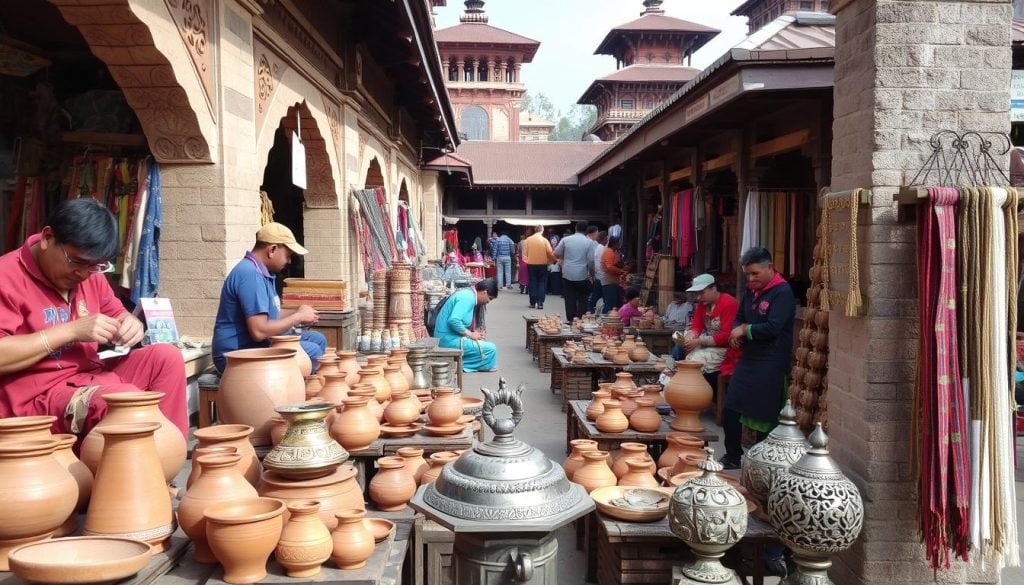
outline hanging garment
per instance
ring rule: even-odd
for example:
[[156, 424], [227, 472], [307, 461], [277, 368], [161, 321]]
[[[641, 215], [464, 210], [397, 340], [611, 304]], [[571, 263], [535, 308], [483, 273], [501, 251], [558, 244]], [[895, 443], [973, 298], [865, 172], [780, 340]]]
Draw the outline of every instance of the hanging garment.
[[126, 240], [125, 249], [123, 254], [125, 261], [121, 276], [121, 286], [127, 290], [131, 290], [135, 275], [138, 262], [138, 253], [142, 235], [142, 229], [145, 219], [145, 213], [149, 195], [149, 171], [150, 159], [146, 158], [140, 161], [137, 165], [135, 173], [136, 177], [136, 192], [131, 208], [131, 213], [127, 230], [129, 234]]
[[760, 240], [760, 228], [759, 207], [760, 195], [758, 191], [752, 189], [748, 192], [744, 208], [743, 224], [743, 228], [739, 253], [741, 254], [758, 243]]
[[148, 178], [149, 190], [149, 195], [145, 210], [137, 260], [136, 272], [131, 291], [131, 300], [138, 305], [141, 299], [156, 296], [159, 288], [159, 250], [160, 232], [162, 228], [162, 202], [160, 177], [158, 164], [154, 162], [150, 166], [150, 173]]
[[680, 251], [678, 259], [679, 266], [684, 267], [688, 266], [690, 262], [690, 258], [695, 250], [695, 239], [693, 229], [693, 218], [694, 208], [693, 189], [682, 192], [682, 208], [680, 214], [680, 228], [682, 231], [680, 237]]
[[772, 232], [772, 247], [768, 249], [772, 252], [772, 257], [778, 271], [786, 274], [786, 234], [787, 218], [786, 211], [787, 197], [785, 193], [775, 193], [772, 198], [772, 219], [773, 223]]

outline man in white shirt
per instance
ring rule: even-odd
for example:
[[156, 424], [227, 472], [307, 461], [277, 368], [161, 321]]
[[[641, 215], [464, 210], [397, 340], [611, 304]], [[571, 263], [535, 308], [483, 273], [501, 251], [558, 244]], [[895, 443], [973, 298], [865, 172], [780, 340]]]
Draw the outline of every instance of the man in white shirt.
[[693, 309], [693, 304], [686, 301], [686, 293], [682, 291], [676, 291], [674, 294], [673, 302], [668, 305], [666, 312], [663, 318], [666, 326], [673, 325], [678, 325], [684, 327], [688, 326]]
[[595, 243], [592, 235], [597, 233], [596, 225], [588, 227], [586, 222], [581, 221], [576, 224], [576, 232], [572, 235], [561, 239], [555, 248], [554, 255], [561, 260], [562, 281], [564, 294], [566, 320], [571, 323], [575, 317], [581, 317], [586, 311], [587, 300], [591, 285], [590, 279], [593, 272], [593, 250]]
[[601, 299], [603, 295], [603, 290], [602, 279], [605, 275], [601, 262], [601, 257], [605, 251], [608, 238], [608, 232], [603, 230], [597, 233], [593, 249], [592, 260], [594, 275], [591, 291], [587, 303], [587, 311], [595, 314], [597, 301]]

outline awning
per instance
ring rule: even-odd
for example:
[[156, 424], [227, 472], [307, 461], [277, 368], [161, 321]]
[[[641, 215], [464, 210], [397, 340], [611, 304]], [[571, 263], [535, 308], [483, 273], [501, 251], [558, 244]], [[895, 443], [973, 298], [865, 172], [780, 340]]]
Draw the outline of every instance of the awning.
[[540, 218], [536, 219], [510, 218], [502, 218], [501, 220], [511, 225], [522, 226], [544, 226], [570, 224], [572, 220], [564, 219], [550, 219]]

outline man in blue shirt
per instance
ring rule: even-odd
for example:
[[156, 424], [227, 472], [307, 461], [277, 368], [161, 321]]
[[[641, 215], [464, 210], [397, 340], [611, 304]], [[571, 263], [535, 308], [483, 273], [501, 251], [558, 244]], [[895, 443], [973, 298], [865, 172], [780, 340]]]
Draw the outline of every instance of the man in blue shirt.
[[491, 253], [495, 261], [496, 267], [497, 285], [499, 289], [504, 288], [512, 289], [512, 257], [515, 247], [515, 243], [508, 237], [507, 233], [502, 233], [501, 237], [492, 238], [491, 245]]
[[[315, 324], [319, 319], [317, 311], [308, 305], [302, 305], [296, 309], [282, 309], [275, 287], [276, 274], [289, 264], [293, 254], [305, 255], [309, 250], [298, 244], [290, 228], [278, 223], [269, 223], [258, 230], [254, 247], [230, 272], [223, 284], [213, 337], [213, 359], [218, 370], [223, 371], [226, 364], [225, 354], [234, 350], [269, 346], [269, 337], [285, 334], [296, 326]], [[315, 369], [326, 348], [326, 338], [317, 331], [302, 331], [300, 345], [309, 356]]]

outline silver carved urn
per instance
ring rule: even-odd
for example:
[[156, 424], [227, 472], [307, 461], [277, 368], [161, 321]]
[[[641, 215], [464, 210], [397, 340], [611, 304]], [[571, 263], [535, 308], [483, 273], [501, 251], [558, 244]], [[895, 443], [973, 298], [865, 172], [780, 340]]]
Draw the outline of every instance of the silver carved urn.
[[787, 400], [779, 416], [780, 422], [769, 434], [767, 438], [750, 448], [742, 457], [740, 482], [764, 510], [771, 487], [775, 478], [801, 458], [810, 447], [802, 432], [795, 422], [795, 410]]
[[778, 532], [781, 540], [792, 550], [797, 570], [782, 582], [788, 585], [832, 585], [827, 573], [831, 563], [831, 555], [847, 549], [854, 544], [863, 526], [864, 510], [862, 499], [858, 489], [840, 470], [829, 454], [827, 436], [818, 422], [809, 438], [810, 448], [804, 456], [776, 478], [769, 495], [767, 508], [771, 523]]
[[713, 459], [713, 449], [707, 448], [708, 457], [698, 465], [704, 473], [681, 484], [673, 493], [669, 507], [669, 524], [671, 531], [691, 548], [695, 556], [695, 561], [680, 568], [682, 576], [674, 585], [703, 584], [734, 584], [739, 585], [740, 581], [734, 571], [723, 566], [720, 561], [725, 552], [739, 541], [746, 534], [748, 519], [746, 500], [736, 489], [717, 475], [724, 467]]
[[[553, 462], [537, 449], [516, 439], [513, 433], [523, 416], [522, 387], [511, 390], [502, 378], [496, 391], [482, 389], [485, 399], [482, 408], [482, 420], [492, 429], [494, 438], [465, 452], [455, 461], [444, 466], [438, 479], [420, 487], [409, 503], [412, 507], [455, 533], [453, 554], [454, 582], [463, 585], [481, 585], [495, 583], [527, 583], [537, 585], [551, 585], [557, 582], [557, 541], [554, 530], [592, 511], [595, 505], [582, 486], [568, 481], [561, 466]], [[495, 408], [502, 405], [511, 407], [511, 418], [496, 418]]]

